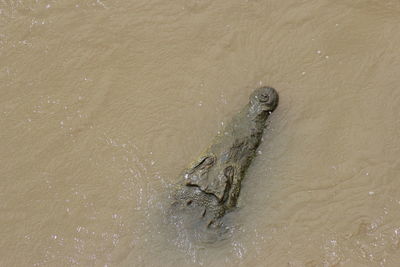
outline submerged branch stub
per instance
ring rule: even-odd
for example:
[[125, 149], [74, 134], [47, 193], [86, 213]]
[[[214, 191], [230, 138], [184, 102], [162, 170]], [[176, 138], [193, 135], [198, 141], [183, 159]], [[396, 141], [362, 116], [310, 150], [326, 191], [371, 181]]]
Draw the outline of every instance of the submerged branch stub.
[[201, 227], [217, 229], [220, 225], [220, 220], [224, 214], [235, 207], [239, 196], [242, 181], [246, 171], [252, 160], [256, 154], [256, 150], [261, 142], [263, 131], [266, 125], [266, 121], [271, 113], [276, 109], [279, 99], [277, 92], [272, 87], [262, 87], [257, 89], [251, 94], [249, 103], [237, 114], [233, 118], [226, 126], [223, 132], [214, 139], [212, 143], [199, 158], [188, 168], [184, 171], [173, 195], [173, 215], [180, 220], [190, 221], [190, 227], [196, 228]]

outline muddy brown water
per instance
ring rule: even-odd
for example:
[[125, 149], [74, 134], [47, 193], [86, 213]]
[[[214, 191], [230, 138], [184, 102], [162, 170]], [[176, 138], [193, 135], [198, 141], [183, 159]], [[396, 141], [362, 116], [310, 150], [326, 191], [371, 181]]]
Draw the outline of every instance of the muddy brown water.
[[[83, 0], [37, 1], [0, 0], [0, 266], [400, 266], [400, 2], [396, 0], [313, 0], [309, 1], [247, 0], [224, 1], [220, 0], [128, 1]], [[244, 181], [238, 209], [230, 215], [233, 222], [231, 238], [212, 245], [194, 244], [183, 235], [170, 233], [162, 218], [168, 206], [168, 191], [180, 173], [210, 142], [226, 121], [245, 104], [251, 91], [259, 85], [273, 85], [280, 93], [280, 105], [272, 117], [259, 152]]]

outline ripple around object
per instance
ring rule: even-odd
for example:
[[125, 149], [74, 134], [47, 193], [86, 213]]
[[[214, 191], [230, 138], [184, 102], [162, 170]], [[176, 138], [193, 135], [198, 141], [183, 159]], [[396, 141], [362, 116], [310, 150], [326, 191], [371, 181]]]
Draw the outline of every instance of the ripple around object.
[[[40, 1], [2, 1], [0, 5], [0, 173], [2, 189], [0, 199], [2, 214], [0, 220], [1, 250], [0, 266], [106, 266], [374, 266], [397, 267], [400, 261], [399, 244], [400, 215], [399, 172], [399, 100], [400, 38], [398, 32], [400, 6], [396, 0], [334, 1], [213, 1], [205, 0], [95, 1], [75, 2], [61, 0], [44, 3]], [[179, 173], [194, 156], [200, 153], [245, 102], [252, 89], [268, 83], [278, 88], [281, 101], [251, 167], [248, 171], [235, 212], [226, 215], [234, 228], [229, 237], [218, 244], [197, 245], [183, 235], [173, 236], [163, 219], [169, 207], [166, 199]]]

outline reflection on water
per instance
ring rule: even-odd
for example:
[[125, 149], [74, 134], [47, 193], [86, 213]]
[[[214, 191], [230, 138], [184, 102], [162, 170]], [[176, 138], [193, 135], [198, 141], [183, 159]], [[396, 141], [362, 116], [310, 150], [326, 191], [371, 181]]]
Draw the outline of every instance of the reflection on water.
[[[395, 0], [283, 1], [212, 1], [204, 0], [150, 1], [0, 1], [0, 186], [1, 229], [0, 266], [288, 266], [397, 266], [400, 261], [400, 183], [397, 177], [400, 170], [399, 153], [400, 47], [400, 4]], [[174, 234], [165, 222], [169, 193], [179, 174], [208, 144], [228, 119], [245, 104], [251, 91], [261, 85], [272, 85], [279, 91], [281, 102], [273, 116], [257, 156], [244, 181], [238, 209], [227, 216], [232, 221], [231, 238], [213, 245], [194, 244], [182, 233]]]

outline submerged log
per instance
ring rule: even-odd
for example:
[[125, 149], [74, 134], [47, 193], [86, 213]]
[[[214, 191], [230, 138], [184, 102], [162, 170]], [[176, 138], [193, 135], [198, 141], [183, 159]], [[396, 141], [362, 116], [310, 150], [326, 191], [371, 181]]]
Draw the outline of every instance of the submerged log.
[[174, 191], [172, 208], [174, 216], [180, 220], [186, 220], [185, 224], [192, 228], [217, 229], [221, 224], [221, 218], [236, 206], [241, 188], [241, 183], [261, 141], [267, 118], [277, 108], [279, 98], [277, 92], [272, 87], [263, 87], [257, 89], [251, 94], [249, 103], [226, 125], [224, 131], [216, 137], [209, 148], [188, 168], [184, 171], [181, 178]]

